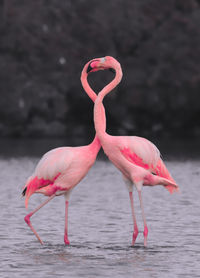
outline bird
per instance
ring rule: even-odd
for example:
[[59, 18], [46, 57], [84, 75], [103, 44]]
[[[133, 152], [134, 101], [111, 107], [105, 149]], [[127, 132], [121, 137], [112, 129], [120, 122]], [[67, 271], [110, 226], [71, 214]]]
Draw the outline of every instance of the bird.
[[[25, 196], [25, 207], [28, 207], [29, 198], [35, 193], [40, 193], [49, 197], [46, 200], [30, 213], [26, 215], [24, 219], [41, 244], [43, 244], [43, 242], [33, 226], [30, 220], [31, 217], [45, 205], [56, 196], [64, 195], [65, 199], [65, 219], [64, 240], [65, 246], [70, 244], [68, 237], [68, 208], [70, 195], [73, 189], [86, 175], [94, 163], [101, 146], [100, 142], [97, 136], [95, 135], [94, 139], [89, 145], [77, 147], [59, 147], [51, 150], [44, 154], [40, 161], [38, 163], [33, 173], [27, 180], [21, 195]], [[95, 101], [96, 95], [87, 82], [88, 72], [87, 74], [88, 64], [86, 64], [83, 69], [81, 75], [81, 84], [92, 101]]]
[[133, 188], [136, 188], [139, 198], [144, 227], [144, 246], [147, 246], [148, 227], [144, 211], [143, 201], [141, 193], [143, 186], [149, 186], [162, 185], [171, 193], [179, 191], [179, 188], [175, 181], [170, 174], [161, 157], [160, 152], [156, 146], [146, 138], [135, 136], [115, 136], [109, 135], [106, 131], [106, 117], [103, 103], [104, 97], [116, 87], [120, 82], [122, 78], [122, 71], [120, 63], [114, 58], [110, 56], [92, 59], [88, 64], [88, 73], [96, 72], [99, 70], [103, 70], [110, 69], [115, 72], [115, 78], [100, 91], [94, 105], [94, 122], [96, 133], [101, 143], [104, 152], [112, 163], [121, 171], [123, 179], [129, 192], [133, 223], [133, 230], [132, 245], [134, 245], [138, 234], [138, 228], [134, 209]]

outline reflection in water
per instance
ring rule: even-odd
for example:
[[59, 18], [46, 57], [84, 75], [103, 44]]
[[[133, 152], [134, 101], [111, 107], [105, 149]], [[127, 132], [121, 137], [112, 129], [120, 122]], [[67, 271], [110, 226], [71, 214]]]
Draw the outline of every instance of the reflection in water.
[[[75, 188], [76, 193], [71, 196], [69, 211], [69, 238], [72, 245], [65, 247], [63, 241], [64, 217], [64, 197], [58, 197], [53, 200], [32, 218], [33, 224], [44, 241], [45, 245], [41, 247], [25, 223], [23, 219], [27, 212], [24, 207], [24, 199], [19, 195], [26, 179], [32, 172], [39, 159], [32, 157], [0, 157], [0, 176], [1, 184], [0, 207], [1, 212], [0, 225], [0, 247], [1, 277], [27, 277], [27, 273], [37, 273], [37, 277], [136, 277], [199, 277], [200, 243], [199, 203], [200, 195], [199, 185], [200, 167], [200, 160], [167, 161], [167, 166], [180, 186], [181, 194], [170, 195], [163, 187], [149, 188], [145, 187], [143, 191], [145, 208], [149, 229], [148, 248], [143, 248], [143, 226], [137, 193], [135, 194], [136, 212], [140, 232], [135, 247], [131, 247], [132, 227], [132, 221], [128, 195], [119, 172], [109, 162], [97, 161], [85, 179]], [[31, 197], [29, 211], [45, 200], [44, 196], [36, 195]]]

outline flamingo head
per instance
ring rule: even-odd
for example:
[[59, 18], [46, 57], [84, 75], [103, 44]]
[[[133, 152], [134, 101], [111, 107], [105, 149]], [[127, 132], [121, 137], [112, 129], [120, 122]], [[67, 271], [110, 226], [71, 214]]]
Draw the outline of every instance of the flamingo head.
[[91, 60], [88, 64], [87, 72], [89, 75], [89, 73], [101, 70], [105, 70], [108, 69], [115, 73], [116, 69], [121, 67], [118, 61], [112, 57], [111, 56], [107, 56], [102, 58], [98, 58]]

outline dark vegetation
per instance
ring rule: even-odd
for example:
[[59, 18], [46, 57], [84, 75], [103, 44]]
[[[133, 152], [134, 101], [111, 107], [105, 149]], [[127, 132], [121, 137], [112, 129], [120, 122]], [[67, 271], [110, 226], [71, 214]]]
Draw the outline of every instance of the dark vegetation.
[[[104, 102], [106, 107], [108, 132], [117, 135], [138, 135], [148, 137], [200, 137], [200, 1], [194, 0], [170, 0], [166, 1], [154, 0], [110, 0], [106, 1], [66, 0], [37, 0], [33, 1], [21, 0], [5, 0], [0, 2], [0, 135], [6, 137], [47, 137], [52, 136], [65, 137], [75, 143], [89, 142], [94, 133], [93, 126], [93, 105], [82, 89], [80, 81], [81, 71], [84, 65], [89, 59], [110, 55], [118, 59], [122, 66], [124, 77], [118, 89], [107, 97]], [[112, 78], [112, 72], [101, 72], [97, 74], [92, 74], [89, 80], [97, 92]]]

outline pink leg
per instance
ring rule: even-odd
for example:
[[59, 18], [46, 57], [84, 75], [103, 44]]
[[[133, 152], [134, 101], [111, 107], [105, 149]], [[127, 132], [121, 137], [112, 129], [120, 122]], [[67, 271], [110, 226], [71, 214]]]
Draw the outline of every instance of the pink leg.
[[138, 229], [137, 225], [136, 218], [134, 210], [133, 196], [132, 192], [129, 192], [129, 194], [131, 205], [132, 215], [133, 219], [134, 229], [133, 236], [132, 245], [134, 245], [137, 237], [138, 235]]
[[69, 202], [67, 201], [65, 201], [65, 226], [64, 235], [64, 239], [65, 245], [69, 245], [70, 243], [68, 239], [68, 210]]
[[147, 242], [148, 230], [145, 216], [144, 211], [143, 203], [142, 200], [141, 191], [138, 191], [140, 203], [141, 211], [142, 209], [142, 214], [144, 225], [144, 233], [143, 231], [144, 239], [144, 244], [145, 248], [147, 246]]
[[41, 244], [43, 244], [43, 242], [40, 238], [38, 234], [35, 229], [34, 229], [30, 220], [30, 217], [34, 214], [45, 205], [57, 195], [55, 194], [50, 197], [44, 202], [34, 210], [32, 212], [25, 216], [24, 221], [25, 219], [25, 221], [33, 232]]

